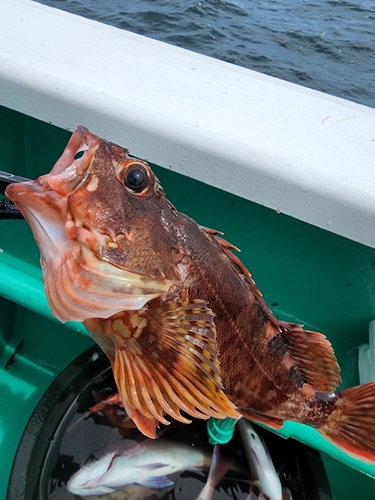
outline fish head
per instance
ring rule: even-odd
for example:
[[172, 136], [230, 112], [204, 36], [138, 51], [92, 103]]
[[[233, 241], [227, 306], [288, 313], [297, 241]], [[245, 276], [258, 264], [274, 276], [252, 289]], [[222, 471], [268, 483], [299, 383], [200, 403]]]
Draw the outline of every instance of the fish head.
[[84, 496], [104, 494], [114, 492], [114, 489], [100, 483], [101, 478], [110, 470], [114, 461], [115, 461], [116, 456], [115, 452], [112, 452], [99, 459], [86, 464], [80, 469], [72, 475], [67, 484], [67, 490], [74, 495]]
[[72, 135], [62, 155], [49, 173], [31, 181], [9, 185], [5, 193], [15, 203], [30, 225], [40, 250], [45, 289], [53, 314], [62, 321], [72, 320], [81, 321], [91, 317], [106, 318], [120, 311], [140, 309], [148, 300], [165, 294], [180, 277], [173, 258], [173, 246], [166, 219], [174, 210], [168, 202], [158, 180], [146, 162], [129, 157], [127, 149], [102, 139], [91, 133], [84, 126], [78, 126]]
[[179, 410], [198, 418], [239, 418], [239, 414], [224, 392], [220, 374], [214, 314], [204, 297], [189, 296], [183, 287], [190, 283], [189, 240], [198, 246], [209, 244], [198, 225], [175, 210], [166, 198], [158, 180], [146, 162], [129, 157], [126, 149], [96, 136], [80, 125], [72, 135], [62, 155], [50, 172], [33, 181], [8, 185], [6, 193], [28, 221], [40, 250], [45, 292], [54, 316], [63, 321], [82, 321], [93, 337], [110, 359], [121, 402], [127, 414], [145, 435], [155, 438], [157, 421], [168, 425], [164, 412], [182, 422], [190, 422]]

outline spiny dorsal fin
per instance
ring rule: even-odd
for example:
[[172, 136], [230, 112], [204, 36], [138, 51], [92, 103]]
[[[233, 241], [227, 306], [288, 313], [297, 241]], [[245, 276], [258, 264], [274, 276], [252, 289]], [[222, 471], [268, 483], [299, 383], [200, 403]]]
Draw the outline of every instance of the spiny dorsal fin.
[[202, 300], [177, 302], [168, 302], [155, 308], [126, 313], [121, 320], [118, 314], [113, 319], [111, 336], [116, 336], [113, 369], [116, 382], [125, 409], [141, 430], [146, 427], [144, 419], [156, 420], [165, 424], [170, 423], [164, 418], [164, 413], [182, 422], [190, 422], [180, 414], [181, 409], [190, 416], [206, 419], [212, 416], [218, 418], [230, 417], [239, 418], [239, 414], [223, 392], [220, 374], [213, 313]]
[[262, 294], [256, 285], [249, 271], [239, 258], [231, 251], [234, 250], [240, 253], [240, 249], [220, 236], [224, 234], [216, 230], [201, 226], [201, 228], [208, 238], [214, 239], [221, 247], [227, 257], [229, 257], [231, 263], [235, 270], [244, 276], [250, 283], [254, 291], [260, 296], [262, 296]]
[[338, 364], [331, 344], [323, 334], [316, 332], [303, 330], [301, 325], [284, 322], [280, 321], [281, 333], [286, 348], [303, 380], [312, 386], [316, 391], [329, 392], [333, 392], [341, 382], [340, 372], [340, 368]]

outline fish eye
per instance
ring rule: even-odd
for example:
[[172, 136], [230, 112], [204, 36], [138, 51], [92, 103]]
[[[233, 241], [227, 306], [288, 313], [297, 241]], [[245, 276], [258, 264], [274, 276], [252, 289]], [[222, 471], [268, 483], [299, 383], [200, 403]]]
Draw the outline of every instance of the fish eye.
[[152, 188], [152, 179], [153, 179], [151, 170], [143, 164], [132, 160], [124, 162], [120, 162], [116, 168], [116, 174], [119, 181], [123, 184], [125, 188], [133, 194], [140, 195], [144, 195], [150, 191], [150, 185]]
[[129, 188], [135, 191], [138, 191], [143, 188], [147, 180], [147, 176], [144, 167], [137, 167], [131, 168], [133, 169], [128, 169], [126, 176], [123, 181]]

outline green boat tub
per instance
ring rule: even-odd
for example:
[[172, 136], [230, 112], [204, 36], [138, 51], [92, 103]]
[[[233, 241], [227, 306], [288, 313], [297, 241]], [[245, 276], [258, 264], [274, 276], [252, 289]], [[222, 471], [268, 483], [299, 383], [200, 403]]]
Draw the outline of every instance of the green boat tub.
[[[307, 328], [324, 332], [333, 345], [342, 370], [342, 388], [358, 384], [358, 347], [368, 343], [369, 322], [375, 317], [375, 249], [362, 245], [241, 198], [162, 168], [154, 166], [168, 197], [177, 208], [203, 225], [223, 231], [226, 238], [241, 249], [241, 258], [250, 271], [268, 303], [278, 318], [304, 324]], [[61, 371], [77, 356], [94, 343], [81, 324], [74, 323], [62, 325], [52, 317], [42, 286], [39, 253], [27, 223], [23, 220], [0, 221], [0, 457], [0, 500], [5, 498], [10, 470], [24, 429], [35, 407], [45, 391]], [[25, 177], [34, 178], [49, 171], [65, 146], [71, 133], [4, 107], [0, 107], [0, 119], [3, 125], [0, 140], [2, 156], [0, 169]], [[280, 432], [284, 437], [297, 439], [319, 450], [323, 456], [334, 499], [375, 498], [375, 468], [349, 457], [328, 443], [315, 430], [288, 421]]]

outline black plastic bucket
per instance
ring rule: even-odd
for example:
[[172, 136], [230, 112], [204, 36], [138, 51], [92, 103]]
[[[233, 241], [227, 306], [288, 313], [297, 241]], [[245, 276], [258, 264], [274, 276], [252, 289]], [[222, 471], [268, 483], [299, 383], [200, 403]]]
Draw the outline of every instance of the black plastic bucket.
[[[98, 401], [98, 397], [103, 397], [115, 391], [115, 384], [107, 358], [97, 346], [93, 346], [74, 360], [57, 378], [46, 392], [33, 413], [21, 439], [12, 470], [7, 493], [7, 500], [70, 500], [76, 497], [67, 491], [66, 486], [69, 479], [87, 460], [96, 458], [124, 439], [133, 439], [140, 441], [145, 439], [137, 430], [131, 427], [123, 412], [113, 409], [96, 414], [86, 419], [88, 409]], [[269, 450], [282, 484], [290, 490], [293, 500], [331, 500], [331, 495], [328, 480], [320, 453], [292, 439], [286, 440], [264, 429], [257, 427]], [[145, 487], [144, 496], [139, 486], [136, 498], [156, 498], [161, 499], [194, 500], [203, 486], [208, 473], [187, 471], [171, 475], [174, 486], [160, 490], [150, 490]], [[191, 439], [208, 446], [205, 422], [195, 420], [189, 425], [174, 423], [166, 428], [169, 435], [177, 437], [190, 435]], [[249, 486], [236, 484], [235, 479], [225, 478], [214, 495], [213, 500], [232, 498], [245, 499]], [[244, 456], [239, 437], [235, 434], [228, 446]], [[130, 498], [124, 491], [108, 498]], [[107, 498], [107, 496], [89, 496], [90, 500], [96, 498]]]

